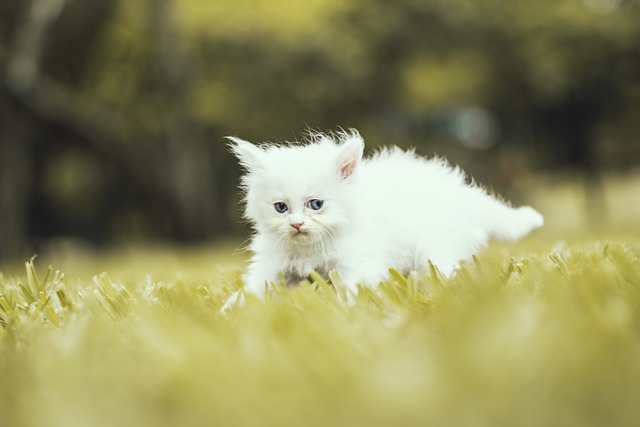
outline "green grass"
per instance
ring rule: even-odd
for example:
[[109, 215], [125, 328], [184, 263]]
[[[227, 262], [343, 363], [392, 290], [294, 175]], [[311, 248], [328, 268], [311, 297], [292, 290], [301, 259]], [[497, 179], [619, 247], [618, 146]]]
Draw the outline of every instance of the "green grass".
[[[277, 289], [265, 303], [249, 299], [247, 305], [224, 316], [217, 314], [224, 299], [240, 285], [241, 256], [225, 257], [231, 251], [202, 249], [193, 251], [143, 250], [79, 257], [58, 257], [55, 261], [70, 272], [67, 276], [46, 266], [46, 260], [27, 261], [25, 270], [0, 276], [0, 426], [36, 426], [531, 426], [640, 425], [640, 240], [634, 237], [606, 242], [593, 240], [561, 245], [545, 237], [510, 246], [493, 245], [451, 281], [427, 273], [406, 277], [396, 274], [376, 292], [364, 290], [353, 307], [343, 307], [331, 285], [322, 280], [293, 289]], [[87, 269], [108, 266], [108, 271], [91, 278]]]

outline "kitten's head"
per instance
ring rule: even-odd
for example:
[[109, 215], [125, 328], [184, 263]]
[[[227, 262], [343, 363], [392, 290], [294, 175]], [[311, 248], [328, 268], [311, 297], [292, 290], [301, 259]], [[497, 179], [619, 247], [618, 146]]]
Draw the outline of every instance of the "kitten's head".
[[257, 146], [235, 137], [228, 137], [232, 151], [246, 171], [241, 180], [241, 187], [245, 193], [245, 216], [259, 233], [271, 235], [275, 243], [289, 246], [327, 244], [347, 223], [351, 213], [352, 185], [357, 176], [357, 167], [362, 158], [364, 142], [356, 130], [338, 134], [334, 137], [323, 134], [313, 134], [307, 143], [299, 144]]

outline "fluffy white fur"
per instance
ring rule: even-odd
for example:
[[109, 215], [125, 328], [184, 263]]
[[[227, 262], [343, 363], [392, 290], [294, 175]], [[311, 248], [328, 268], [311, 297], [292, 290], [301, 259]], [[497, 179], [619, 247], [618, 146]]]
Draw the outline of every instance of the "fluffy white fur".
[[[332, 135], [314, 134], [306, 144], [268, 145], [259, 147], [238, 138], [230, 137], [232, 150], [246, 171], [241, 182], [246, 204], [245, 216], [256, 230], [250, 245], [253, 256], [244, 278], [244, 292], [263, 296], [266, 287], [284, 277], [287, 282], [294, 283], [306, 277], [312, 268], [324, 275], [333, 270], [339, 274], [352, 297], [356, 294], [358, 284], [372, 286], [387, 278], [389, 267], [405, 272], [423, 269], [431, 262], [445, 275], [451, 275], [462, 260], [468, 260], [492, 238], [516, 240], [543, 224], [543, 217], [531, 207], [513, 208], [474, 185], [467, 184], [465, 173], [440, 159], [427, 159], [396, 147], [382, 150], [369, 158], [363, 158], [364, 141], [356, 130]], [[320, 209], [312, 209], [312, 200], [324, 201]], [[237, 293], [228, 300], [225, 308], [237, 301]], [[281, 211], [286, 205], [287, 211], [280, 214], [274, 206], [277, 202]]]

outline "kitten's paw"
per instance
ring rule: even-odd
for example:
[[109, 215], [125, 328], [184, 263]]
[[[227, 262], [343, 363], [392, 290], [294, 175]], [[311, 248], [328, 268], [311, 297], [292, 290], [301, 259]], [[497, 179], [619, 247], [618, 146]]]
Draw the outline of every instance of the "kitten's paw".
[[221, 314], [225, 314], [229, 312], [233, 307], [238, 306], [244, 306], [245, 302], [244, 292], [240, 291], [237, 291], [230, 296], [226, 301], [219, 311]]
[[343, 275], [333, 270], [329, 275], [338, 298], [345, 307], [349, 307], [355, 305], [359, 291], [357, 284], [358, 282], [350, 278], [350, 276], [345, 274]]
[[337, 294], [338, 298], [342, 304], [346, 307], [350, 307], [356, 304], [357, 300], [357, 290], [356, 293], [355, 293], [350, 290], [347, 289], [346, 292], [340, 293]]

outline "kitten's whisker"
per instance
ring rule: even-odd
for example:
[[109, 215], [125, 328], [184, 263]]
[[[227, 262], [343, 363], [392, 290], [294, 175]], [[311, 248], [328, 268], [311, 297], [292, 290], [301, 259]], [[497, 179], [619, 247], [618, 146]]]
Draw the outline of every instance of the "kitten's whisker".
[[281, 248], [283, 248], [284, 250], [286, 240], [286, 236], [285, 234], [281, 234], [276, 242], [276, 249]]
[[324, 227], [320, 229], [320, 233], [317, 237], [317, 241], [319, 244], [319, 249], [323, 256], [329, 255], [330, 249], [329, 245], [333, 238], [333, 234], [330, 228]]
[[316, 236], [315, 237], [315, 245], [319, 246], [319, 250], [323, 256], [323, 258], [326, 254], [326, 250], [325, 243], [324, 239], [322, 235], [324, 231], [323, 229], [322, 232]]

